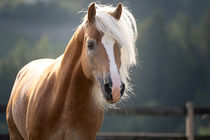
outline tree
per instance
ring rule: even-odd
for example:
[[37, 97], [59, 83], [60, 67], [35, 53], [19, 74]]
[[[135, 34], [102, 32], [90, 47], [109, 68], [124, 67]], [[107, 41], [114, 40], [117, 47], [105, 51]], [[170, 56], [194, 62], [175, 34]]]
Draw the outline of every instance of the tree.
[[45, 58], [47, 57], [51, 57], [53, 55], [52, 52], [52, 44], [51, 46], [50, 41], [48, 37], [49, 36], [43, 35], [41, 39], [37, 42], [31, 52], [30, 52], [33, 57], [31, 58], [35, 59], [39, 59], [45, 57]]

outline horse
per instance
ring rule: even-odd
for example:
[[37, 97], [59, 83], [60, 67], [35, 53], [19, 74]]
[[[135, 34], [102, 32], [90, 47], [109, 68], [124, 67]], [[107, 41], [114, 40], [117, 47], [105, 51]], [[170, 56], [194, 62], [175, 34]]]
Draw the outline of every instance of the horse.
[[105, 5], [94, 3], [90, 3], [88, 10], [83, 18], [81, 23], [76, 30], [69, 42], [63, 54], [55, 59], [43, 59], [35, 60], [26, 65], [18, 72], [10, 97], [7, 107], [6, 116], [11, 140], [56, 140], [60, 139], [83, 140], [92, 140], [96, 139], [96, 135], [103, 123], [104, 112], [107, 104], [113, 105], [128, 94], [129, 90], [129, 68], [137, 63], [135, 43], [137, 36], [136, 22], [130, 11], [120, 3], [116, 8], [110, 5]]

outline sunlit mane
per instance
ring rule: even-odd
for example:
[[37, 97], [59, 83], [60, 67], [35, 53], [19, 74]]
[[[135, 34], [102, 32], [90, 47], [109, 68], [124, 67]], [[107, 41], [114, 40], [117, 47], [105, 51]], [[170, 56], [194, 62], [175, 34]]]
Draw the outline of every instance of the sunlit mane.
[[[120, 20], [117, 20], [109, 14], [115, 10], [115, 7], [105, 5], [97, 4], [95, 5], [96, 9], [96, 12], [95, 23], [98, 30], [104, 33], [112, 38], [118, 42], [121, 48], [121, 60], [120, 75], [123, 82], [125, 83], [126, 87], [125, 93], [125, 97], [127, 97], [129, 91], [131, 94], [131, 88], [129, 82], [128, 83], [129, 77], [129, 70], [130, 66], [135, 65], [136, 65], [136, 53], [135, 42], [137, 37], [137, 33], [136, 22], [133, 16], [126, 7], [123, 6], [122, 13]], [[87, 15], [83, 18], [83, 23], [81, 24], [85, 24], [87, 20]], [[98, 100], [101, 101], [101, 99]]]

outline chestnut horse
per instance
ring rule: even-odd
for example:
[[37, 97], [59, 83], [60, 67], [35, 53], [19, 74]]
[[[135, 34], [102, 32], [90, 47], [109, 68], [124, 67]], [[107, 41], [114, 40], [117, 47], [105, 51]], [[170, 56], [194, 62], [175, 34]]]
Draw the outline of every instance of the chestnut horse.
[[132, 14], [123, 6], [119, 3], [116, 9], [111, 6], [106, 6], [93, 3], [89, 6], [87, 13], [66, 48], [64, 54], [56, 59], [42, 59], [31, 62], [21, 69], [16, 78], [7, 108], [6, 116], [11, 140], [59, 140], [63, 139], [80, 140], [92, 140], [96, 139], [96, 134], [99, 130], [102, 124], [105, 107], [105, 104], [112, 104], [119, 101], [124, 92], [128, 91], [129, 85], [128, 81], [129, 75], [128, 71], [131, 66], [136, 64], [136, 56], [135, 41], [137, 36], [136, 23]]

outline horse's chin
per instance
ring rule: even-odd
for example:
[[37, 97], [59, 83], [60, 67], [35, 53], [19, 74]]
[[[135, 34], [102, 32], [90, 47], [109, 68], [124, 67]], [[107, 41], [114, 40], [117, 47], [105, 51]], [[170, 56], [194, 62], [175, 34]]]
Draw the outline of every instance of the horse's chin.
[[116, 102], [108, 100], [106, 100], [106, 103], [110, 104], [114, 104], [118, 102], [119, 101]]

